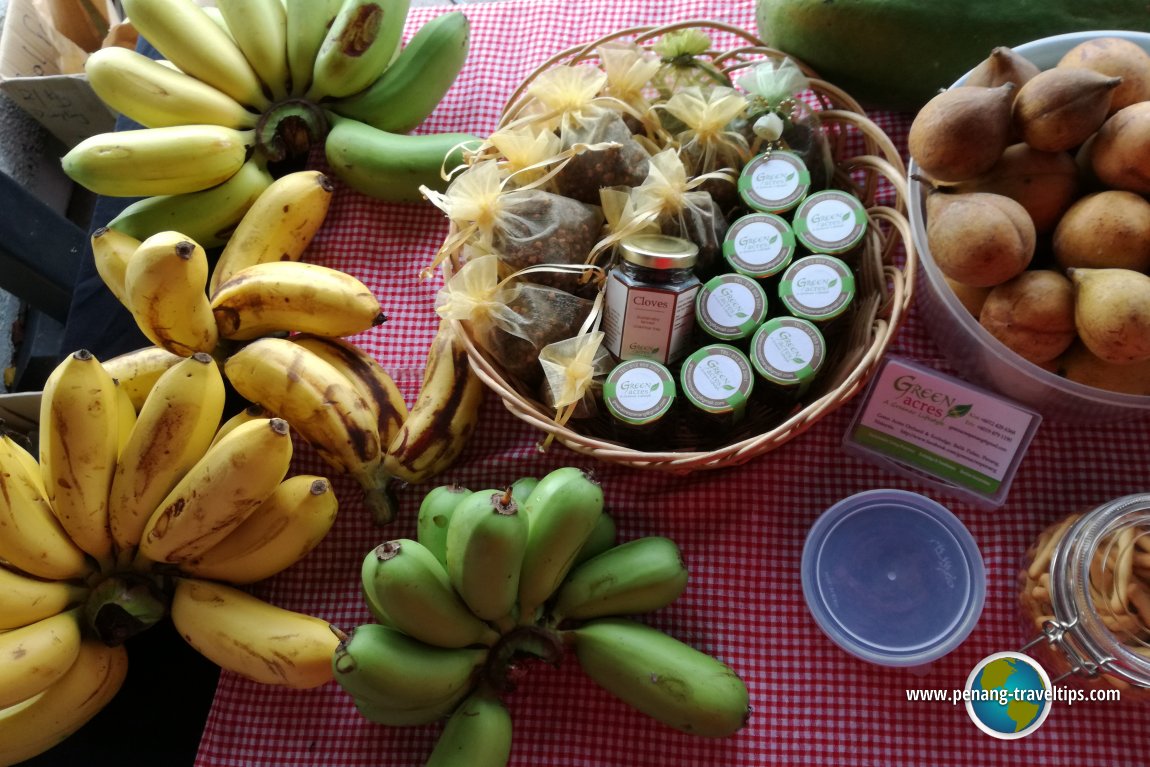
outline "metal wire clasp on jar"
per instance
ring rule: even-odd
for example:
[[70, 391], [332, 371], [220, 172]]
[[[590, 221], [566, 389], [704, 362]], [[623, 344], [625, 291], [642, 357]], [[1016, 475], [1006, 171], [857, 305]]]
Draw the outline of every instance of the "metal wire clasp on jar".
[[1083, 514], [1072, 514], [1043, 531], [1029, 550], [1020, 577], [1022, 611], [1040, 633], [1022, 648], [1042, 655], [1054, 683], [1078, 676], [1086, 687], [1120, 689], [1124, 698], [1150, 701], [1150, 492], [1120, 497]]

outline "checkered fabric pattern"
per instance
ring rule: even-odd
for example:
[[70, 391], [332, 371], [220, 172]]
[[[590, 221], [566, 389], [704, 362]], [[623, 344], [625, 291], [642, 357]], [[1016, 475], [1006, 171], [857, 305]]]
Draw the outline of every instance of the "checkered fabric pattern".
[[[980, 547], [987, 567], [988, 593], [982, 618], [964, 645], [923, 672], [875, 667], [846, 654], [822, 635], [803, 602], [798, 566], [805, 534], [819, 513], [849, 494], [880, 487], [935, 493], [844, 453], [840, 443], [859, 399], [842, 408], [790, 443], [741, 467], [676, 476], [606, 464], [556, 445], [542, 453], [537, 448], [541, 434], [511, 416], [494, 395], [488, 397], [474, 441], [442, 482], [456, 481], [473, 488], [493, 487], [569, 464], [590, 468], [602, 482], [621, 540], [657, 533], [679, 543], [691, 574], [686, 593], [647, 621], [730, 664], [748, 684], [754, 711], [747, 726], [730, 739], [712, 740], [679, 733], [644, 717], [586, 680], [571, 654], [558, 667], [537, 663], [507, 698], [514, 722], [513, 767], [722, 767], [799, 763], [835, 766], [1073, 764], [1082, 767], [1144, 764], [1150, 751], [1150, 713], [1133, 702], [1058, 704], [1039, 731], [1020, 741], [997, 741], [976, 730], [961, 705], [907, 702], [907, 688], [961, 688], [975, 663], [992, 652], [1018, 649], [1031, 637], [1018, 612], [1016, 576], [1026, 548], [1044, 526], [1073, 511], [1147, 488], [1150, 435], [1144, 421], [1092, 426], [1042, 425], [1023, 462], [1006, 506], [991, 512], [938, 496], [969, 527]], [[752, 0], [510, 0], [462, 7], [472, 22], [471, 56], [456, 85], [419, 131], [491, 132], [509, 95], [537, 66], [559, 51], [630, 26], [710, 18], [754, 30]], [[203, 735], [198, 767], [307, 765], [405, 767], [424, 764], [440, 727], [389, 728], [366, 722], [335, 683], [307, 692], [261, 686], [224, 672]], [[390, 320], [357, 339], [389, 369], [411, 402], [417, 393], [426, 349], [438, 320], [431, 307], [441, 280], [418, 278], [447, 232], [447, 221], [433, 206], [384, 204], [339, 186], [327, 223], [311, 248], [308, 259], [356, 273], [381, 297]], [[359, 564], [370, 549], [385, 539], [413, 536], [416, 508], [427, 487], [403, 488], [399, 520], [387, 529], [374, 528], [350, 480], [335, 478], [344, 505], [329, 538], [300, 564], [255, 589], [273, 603], [314, 614], [348, 629], [370, 620], [359, 593]], [[913, 307], [890, 351], [951, 373]], [[910, 115], [878, 112], [871, 117], [904, 149]], [[325, 473], [324, 465], [302, 446], [296, 470]], [[411, 11], [407, 35], [444, 8], [417, 8]]]

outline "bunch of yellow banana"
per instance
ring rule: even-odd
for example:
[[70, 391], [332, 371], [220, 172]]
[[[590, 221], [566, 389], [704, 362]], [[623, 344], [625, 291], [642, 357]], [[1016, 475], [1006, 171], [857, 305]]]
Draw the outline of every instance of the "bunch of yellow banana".
[[440, 189], [447, 185], [440, 169], [459, 164], [461, 145], [476, 139], [454, 133], [409, 135], [435, 108], [462, 70], [469, 48], [469, 22], [460, 11], [445, 12], [418, 28], [406, 45], [401, 44], [410, 0], [219, 0], [215, 9], [204, 9], [194, 0], [124, 0], [124, 10], [138, 32], [160, 52], [165, 62], [112, 46], [89, 56], [84, 70], [96, 94], [113, 109], [139, 124], [141, 128], [91, 136], [65, 154], [62, 167], [73, 180], [101, 195], [144, 197], [113, 222], [113, 228], [142, 240], [160, 231], [176, 229], [208, 248], [221, 244], [260, 190], [272, 181], [268, 166], [290, 158], [306, 158], [312, 146], [324, 146], [335, 175], [360, 192], [387, 200], [421, 200], [420, 184]]
[[182, 231], [161, 230], [140, 241], [128, 233], [107, 226], [97, 230], [90, 236], [94, 263], [105, 285], [131, 312], [142, 333], [156, 345], [180, 356], [214, 351], [221, 340], [242, 341], [272, 334], [304, 332], [328, 336], [348, 336], [367, 330], [383, 320], [380, 304], [365, 284], [348, 273], [300, 260], [325, 219], [333, 190], [325, 175], [317, 171], [297, 171], [273, 181], [246, 211], [212, 267], [203, 245]]
[[392, 483], [396, 480], [414, 484], [424, 483], [453, 464], [469, 440], [476, 424], [484, 389], [449, 326], [443, 322], [429, 349], [422, 387], [410, 411], [396, 383], [371, 355], [347, 340], [300, 332], [287, 338], [262, 337], [245, 344], [228, 357], [223, 368], [230, 385], [245, 399], [288, 421], [298, 435], [312, 445], [329, 466], [354, 478], [365, 491], [365, 502], [378, 525], [393, 521], [396, 511]]
[[656, 720], [683, 731], [709, 737], [728, 737], [743, 726], [750, 712], [747, 687], [730, 667], [663, 632], [623, 616], [655, 611], [672, 603], [685, 589], [688, 575], [678, 547], [668, 538], [651, 536], [616, 544], [614, 522], [604, 510], [603, 488], [585, 471], [568, 465], [539, 478], [525, 477], [506, 488], [474, 491], [455, 485], [439, 485], [424, 496], [419, 512], [416, 539], [395, 539], [379, 545], [362, 560], [361, 584], [364, 601], [375, 620], [343, 636], [333, 658], [334, 679], [352, 697], [359, 712], [370, 721], [395, 726], [446, 722], [427, 765], [506, 765], [511, 747], [511, 720], [498, 695], [510, 689], [511, 670], [526, 654], [558, 663], [569, 646], [586, 674], [610, 692]]
[[0, 765], [14, 764], [51, 747], [87, 721], [116, 694], [127, 670], [122, 641], [170, 615], [187, 641], [225, 669], [267, 683], [306, 688], [329, 681], [336, 638], [323, 620], [273, 606], [216, 580], [245, 585], [275, 575], [308, 554], [330, 530], [339, 507], [326, 477], [287, 474], [293, 451], [288, 422], [264, 415], [222, 425], [226, 385], [218, 363], [205, 352], [183, 357], [166, 352], [138, 352], [102, 363], [83, 349], [68, 356], [49, 375], [41, 398], [39, 457], [9, 434], [0, 434], [0, 658]]

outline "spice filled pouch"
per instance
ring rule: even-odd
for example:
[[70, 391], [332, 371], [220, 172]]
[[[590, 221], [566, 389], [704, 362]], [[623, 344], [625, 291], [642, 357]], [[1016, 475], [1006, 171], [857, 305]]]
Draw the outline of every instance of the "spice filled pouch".
[[598, 399], [604, 379], [614, 365], [614, 361], [603, 345], [604, 332], [594, 330], [549, 344], [540, 353], [539, 361], [544, 372], [544, 380], [541, 389], [541, 398], [544, 403], [556, 410], [555, 421], [561, 425], [566, 424], [571, 418], [582, 419], [594, 417], [598, 412]]
[[596, 49], [606, 80], [603, 90], [604, 95], [616, 99], [630, 108], [623, 115], [623, 119], [632, 133], [650, 135], [658, 131], [658, 121], [650, 112], [652, 104], [648, 96], [651, 81], [662, 65], [658, 55], [634, 43], [612, 42], [601, 45]]
[[[727, 170], [736, 176], [750, 159], [750, 146], [746, 138], [738, 131], [735, 122], [743, 113], [747, 105], [747, 99], [732, 87], [716, 86], [705, 90], [697, 86], [690, 86], [678, 92], [657, 108], [671, 115], [685, 127], [673, 137], [679, 148], [679, 154], [689, 176], [699, 176], [716, 171]], [[724, 211], [731, 211], [739, 201], [735, 182], [719, 175], [705, 181], [699, 188], [708, 192]]]
[[[604, 219], [601, 209], [536, 187], [509, 188], [496, 160], [485, 160], [460, 173], [442, 195], [431, 193], [428, 198], [446, 213], [457, 229], [445, 241], [436, 258], [436, 264], [464, 243], [478, 251], [498, 254], [506, 272], [517, 272], [536, 266], [581, 266], [585, 264], [600, 234]], [[595, 288], [587, 282], [584, 269], [532, 270], [523, 277], [529, 281], [566, 291], [593, 294]]]
[[596, 147], [579, 153], [563, 166], [554, 179], [555, 190], [562, 195], [591, 205], [598, 201], [600, 188], [619, 185], [634, 186], [644, 178], [650, 152], [635, 136], [623, 116], [629, 115], [641, 124], [644, 117], [619, 99], [601, 94], [607, 83], [607, 73], [591, 65], [559, 66], [542, 73], [527, 89], [528, 96], [533, 100], [531, 114], [526, 120], [551, 127], [560, 138], [562, 151], [581, 145]]
[[[712, 40], [705, 32], [695, 29], [682, 29], [665, 34], [652, 48], [659, 55], [661, 66], [652, 79], [654, 85], [663, 101], [671, 98], [676, 92], [689, 87], [698, 87], [705, 90], [715, 86], [732, 87], [730, 79], [724, 72], [712, 64], [707, 55], [712, 47]], [[669, 131], [677, 132], [673, 119], [668, 125]]]
[[500, 257], [495, 254], [483, 254], [469, 259], [447, 282], [437, 295], [436, 310], [442, 318], [459, 320], [477, 345], [514, 380], [533, 392], [544, 377], [539, 360], [540, 351], [549, 344], [577, 334], [590, 314], [594, 302], [557, 289], [525, 281], [517, 274], [501, 279]]
[[799, 96], [810, 87], [809, 79], [791, 58], [763, 61], [738, 78], [735, 84], [747, 94], [748, 104], [740, 130], [754, 154], [778, 148], [789, 150], [799, 155], [810, 172], [812, 190], [824, 189], [830, 185], [834, 170], [834, 163], [829, 143], [821, 128], [817, 113]]
[[699, 188], [710, 179], [735, 177], [725, 171], [717, 171], [690, 178], [677, 152], [673, 149], [666, 149], [651, 157], [648, 175], [642, 183], [631, 192], [636, 217], [652, 215], [661, 233], [691, 241], [699, 248], [696, 270], [702, 275], [713, 274], [721, 260], [722, 244], [728, 225], [726, 217], [709, 192]]

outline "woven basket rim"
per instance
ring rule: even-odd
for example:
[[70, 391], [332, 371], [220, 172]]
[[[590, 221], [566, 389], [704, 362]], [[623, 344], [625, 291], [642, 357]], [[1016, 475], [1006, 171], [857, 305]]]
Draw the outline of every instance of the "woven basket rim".
[[[510, 119], [529, 84], [548, 68], [593, 60], [596, 47], [626, 38], [642, 45], [669, 32], [691, 28], [722, 31], [747, 44], [736, 48], [706, 52], [715, 64], [726, 71], [763, 58], [790, 58], [809, 78], [810, 88], [823, 106], [816, 113], [826, 129], [858, 132], [869, 151], [860, 155], [836, 158], [836, 168], [842, 172], [863, 171], [890, 184], [895, 194], [894, 206], [863, 199], [869, 218], [886, 223], [893, 238], [884, 246], [882, 272], [886, 280], [886, 301], [869, 327], [870, 338], [851, 372], [836, 386], [766, 432], [712, 450], [648, 452], [585, 435], [568, 425], [558, 423], [545, 406], [521, 396], [474, 342], [459, 320], [450, 320], [454, 330], [465, 346], [472, 368], [487, 387], [496, 393], [510, 413], [544, 433], [541, 446], [554, 440], [574, 451], [614, 464], [679, 473], [737, 466], [782, 446], [855, 397], [868, 384], [908, 312], [914, 291], [917, 257], [906, 212], [909, 197], [906, 165], [891, 139], [849, 94], [819, 77], [808, 65], [787, 53], [767, 46], [754, 35], [736, 26], [712, 20], [694, 19], [667, 25], [629, 27], [554, 54], [524, 79], [505, 103], [501, 125]], [[444, 278], [449, 278], [455, 265], [454, 256], [443, 262]], [[901, 265], [889, 261], [900, 245], [903, 257]]]

